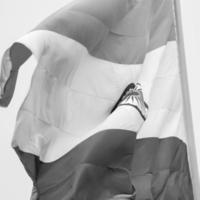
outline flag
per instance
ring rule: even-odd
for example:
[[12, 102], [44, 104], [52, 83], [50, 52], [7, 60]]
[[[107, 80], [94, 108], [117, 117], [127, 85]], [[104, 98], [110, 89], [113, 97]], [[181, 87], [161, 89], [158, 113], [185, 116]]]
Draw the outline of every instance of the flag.
[[[179, 66], [178, 48], [174, 2], [170, 0], [77, 0], [52, 14], [44, 20], [33, 29], [13, 43], [5, 52], [3, 56], [0, 74], [0, 105], [7, 107], [12, 99], [15, 90], [18, 74], [28, 60], [33, 59], [35, 63], [30, 86], [18, 111], [12, 141], [12, 146], [18, 155], [33, 183], [33, 189], [31, 200], [120, 200], [130, 199], [145, 200], [149, 199], [164, 200], [192, 200], [194, 197], [187, 150], [188, 148], [184, 119]], [[131, 82], [140, 82], [143, 90], [144, 99], [148, 104], [148, 114], [138, 131], [126, 126], [123, 127], [124, 121], [136, 123], [134, 127], [140, 122], [134, 120], [134, 116], [120, 115], [119, 124], [112, 125], [112, 120], [106, 121], [106, 125], [101, 125], [112, 115], [111, 110], [126, 87]], [[122, 126], [119, 125], [123, 121]]]

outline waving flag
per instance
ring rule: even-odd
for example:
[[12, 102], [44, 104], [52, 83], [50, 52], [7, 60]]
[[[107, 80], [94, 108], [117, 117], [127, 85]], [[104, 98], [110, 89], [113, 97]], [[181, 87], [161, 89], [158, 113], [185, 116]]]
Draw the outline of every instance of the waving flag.
[[[169, 0], [76, 0], [45, 19], [35, 28], [12, 44], [5, 52], [2, 61], [0, 76], [0, 106], [8, 106], [13, 96], [19, 71], [23, 69], [23, 64], [32, 58], [35, 64], [30, 86], [17, 113], [16, 124], [11, 145], [17, 153], [33, 183], [33, 189], [31, 200], [129, 200], [133, 199], [142, 200], [193, 200], [193, 192], [187, 151], [188, 147], [183, 117], [183, 109], [177, 45], [177, 38], [174, 2]], [[141, 107], [130, 113], [129, 108], [121, 106], [117, 114], [111, 111], [126, 87], [133, 82], [140, 82], [144, 94], [141, 99], [141, 88], [135, 94], [139, 96], [136, 101]], [[147, 116], [139, 118], [138, 114], [144, 113], [142, 106], [149, 109]], [[133, 125], [129, 126], [131, 120]]]

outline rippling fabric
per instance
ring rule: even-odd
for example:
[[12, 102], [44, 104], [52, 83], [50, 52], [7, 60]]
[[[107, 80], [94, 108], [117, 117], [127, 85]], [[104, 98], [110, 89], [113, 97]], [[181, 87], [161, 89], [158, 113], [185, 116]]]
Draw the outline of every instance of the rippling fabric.
[[[9, 105], [13, 97], [17, 80], [22, 79], [27, 79], [26, 92], [23, 93], [17, 115], [12, 142], [12, 146], [17, 153], [33, 183], [33, 188], [31, 200], [161, 200], [193, 200], [193, 191], [187, 152], [188, 145], [183, 117], [183, 110], [176, 36], [176, 25], [172, 0], [77, 0], [48, 17], [29, 32], [12, 44], [4, 53], [0, 70], [0, 105], [5, 107]], [[121, 128], [117, 130], [111, 123], [109, 128], [98, 131], [94, 131], [110, 114], [111, 110], [126, 86], [131, 82], [137, 82], [142, 73], [143, 86], [150, 85], [148, 93], [144, 92], [144, 99], [149, 98], [149, 109], [148, 116], [141, 129], [137, 132]], [[34, 72], [28, 77], [21, 77], [20, 72], [27, 67]]]

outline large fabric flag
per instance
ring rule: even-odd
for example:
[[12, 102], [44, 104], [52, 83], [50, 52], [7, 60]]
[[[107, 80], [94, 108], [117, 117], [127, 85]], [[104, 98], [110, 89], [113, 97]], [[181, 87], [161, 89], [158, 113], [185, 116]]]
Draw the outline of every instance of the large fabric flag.
[[[29, 68], [34, 68], [30, 86], [17, 113], [16, 123], [13, 135], [12, 145], [33, 182], [33, 191], [30, 200], [132, 200], [193, 200], [193, 189], [187, 152], [188, 148], [186, 133], [183, 117], [183, 109], [179, 67], [178, 63], [176, 23], [174, 9], [174, 2], [170, 0], [76, 0], [48, 17], [32, 30], [11, 45], [4, 53], [0, 70], [0, 105], [6, 107], [12, 99], [18, 78], [18, 74], [29, 60], [33, 61]], [[132, 83], [139, 82], [142, 88], [145, 107], [149, 110], [145, 118], [138, 106], [136, 110], [121, 106], [111, 113], [113, 107], [127, 86]], [[140, 113], [142, 118], [137, 117]]]

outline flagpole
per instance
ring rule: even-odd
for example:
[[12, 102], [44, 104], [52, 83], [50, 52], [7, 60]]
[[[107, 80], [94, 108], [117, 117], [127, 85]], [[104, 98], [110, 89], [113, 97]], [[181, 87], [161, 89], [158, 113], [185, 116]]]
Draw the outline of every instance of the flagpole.
[[195, 143], [195, 139], [194, 134], [195, 134], [193, 124], [191, 108], [190, 94], [189, 91], [188, 79], [187, 68], [185, 51], [184, 44], [184, 38], [182, 25], [182, 21], [181, 4], [180, 0], [174, 0], [174, 7], [176, 23], [176, 28], [177, 38], [178, 48], [179, 64], [179, 68], [181, 76], [181, 85], [183, 100], [183, 108], [186, 132], [187, 136], [186, 134], [188, 145], [187, 151], [188, 153], [189, 165], [190, 169], [193, 188], [194, 198], [196, 200], [200, 200], [200, 188], [199, 173], [197, 157], [197, 151]]

